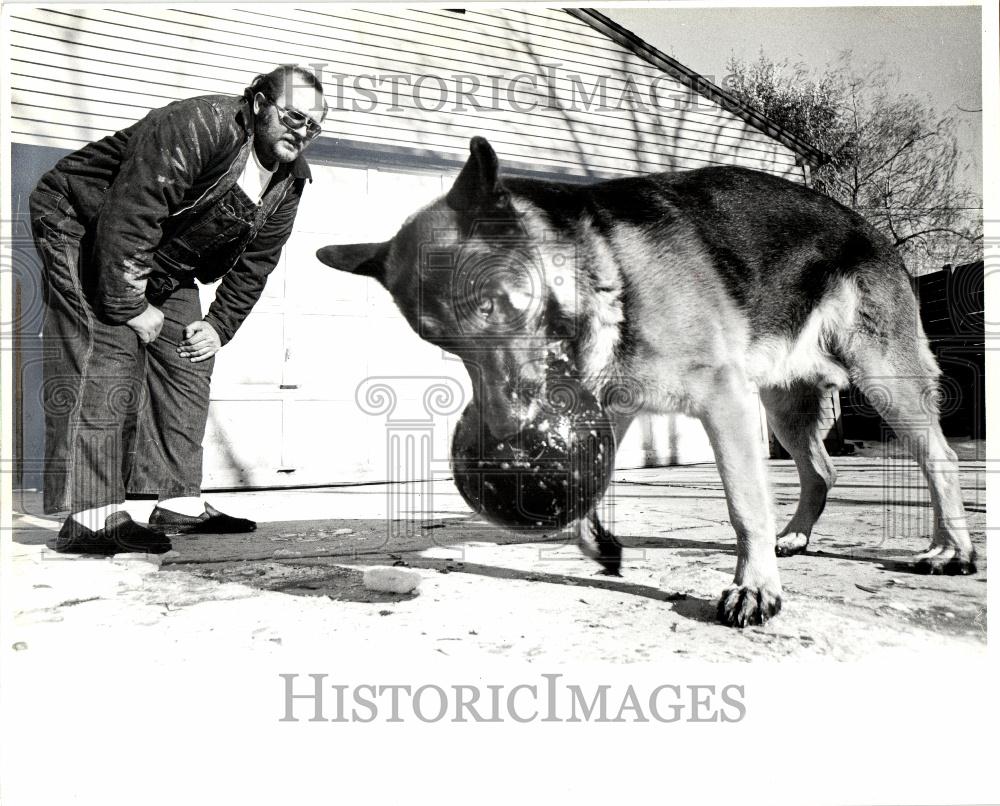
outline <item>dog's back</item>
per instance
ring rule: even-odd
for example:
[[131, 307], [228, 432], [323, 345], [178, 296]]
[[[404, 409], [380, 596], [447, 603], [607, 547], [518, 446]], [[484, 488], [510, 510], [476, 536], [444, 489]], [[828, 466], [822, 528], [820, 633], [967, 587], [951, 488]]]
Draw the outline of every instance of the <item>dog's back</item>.
[[[691, 171], [632, 177], [579, 186], [515, 179], [506, 181], [511, 191], [544, 211], [555, 230], [567, 233], [585, 222], [603, 238], [611, 240], [624, 227], [647, 238], [650, 258], [663, 252], [660, 245], [683, 235], [696, 238], [709, 258], [730, 299], [744, 312], [755, 335], [797, 333], [814, 307], [845, 278], [857, 281], [863, 289], [881, 286], [912, 299], [906, 269], [892, 245], [861, 216], [832, 199], [806, 187], [778, 177], [736, 167], [710, 167]], [[620, 262], [624, 271], [642, 271], [641, 285], [645, 288], [670, 274]]]

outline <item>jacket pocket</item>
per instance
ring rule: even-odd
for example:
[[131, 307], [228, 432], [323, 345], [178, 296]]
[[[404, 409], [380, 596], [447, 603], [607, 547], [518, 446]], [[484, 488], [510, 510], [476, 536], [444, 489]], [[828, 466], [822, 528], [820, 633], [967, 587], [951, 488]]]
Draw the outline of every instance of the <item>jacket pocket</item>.
[[243, 192], [234, 187], [229, 191], [210, 208], [181, 225], [159, 247], [158, 252], [167, 264], [185, 268], [191, 271], [201, 270], [229, 252], [233, 244], [243, 242], [252, 227], [252, 214], [248, 212], [239, 196]]
[[36, 189], [29, 198], [29, 205], [33, 235], [37, 238], [44, 238], [52, 242], [79, 241], [84, 237], [85, 231], [83, 226], [76, 218], [71, 204], [65, 197], [46, 191]]

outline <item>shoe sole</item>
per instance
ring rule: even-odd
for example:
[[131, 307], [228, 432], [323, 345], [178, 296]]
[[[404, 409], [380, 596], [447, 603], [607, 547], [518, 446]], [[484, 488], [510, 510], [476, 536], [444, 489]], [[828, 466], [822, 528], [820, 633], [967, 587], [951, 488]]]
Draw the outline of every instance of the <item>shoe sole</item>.
[[166, 536], [199, 535], [244, 534], [256, 531], [256, 526], [245, 529], [219, 531], [221, 530], [202, 529], [197, 526], [186, 527], [184, 526], [171, 526], [155, 524], [150, 524], [148, 528]]
[[90, 544], [76, 545], [72, 544], [61, 546], [54, 540], [50, 540], [45, 543], [47, 548], [54, 552], [62, 554], [89, 555], [93, 556], [108, 557], [118, 554], [132, 553], [153, 554], [164, 554], [172, 550], [172, 545], [168, 540], [165, 545], [151, 546], [135, 546], [131, 547], [118, 544], [111, 546], [103, 546]]

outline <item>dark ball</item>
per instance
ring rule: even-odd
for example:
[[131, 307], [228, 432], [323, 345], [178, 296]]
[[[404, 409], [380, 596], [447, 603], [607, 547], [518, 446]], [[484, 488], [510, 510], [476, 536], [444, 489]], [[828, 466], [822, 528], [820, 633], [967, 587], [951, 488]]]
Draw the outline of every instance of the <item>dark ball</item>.
[[515, 435], [502, 439], [492, 435], [482, 422], [476, 400], [467, 406], [455, 430], [451, 452], [455, 483], [464, 500], [478, 513], [498, 525], [521, 530], [549, 530], [558, 529], [587, 514], [601, 498], [611, 481], [616, 449], [613, 425], [595, 397], [578, 384], [564, 383], [561, 387], [549, 390], [541, 414]]

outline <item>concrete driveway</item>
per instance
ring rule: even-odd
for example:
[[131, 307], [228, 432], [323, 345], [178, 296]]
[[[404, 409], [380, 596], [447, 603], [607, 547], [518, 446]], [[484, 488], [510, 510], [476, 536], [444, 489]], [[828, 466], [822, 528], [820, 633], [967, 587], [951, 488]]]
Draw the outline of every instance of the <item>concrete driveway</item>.
[[[40, 516], [35, 494], [19, 494], [14, 532], [15, 642], [22, 650], [44, 647], [51, 651], [106, 635], [192, 658], [220, 640], [273, 655], [322, 637], [348, 651], [391, 640], [417, 657], [504, 658], [533, 662], [646, 661], [674, 657], [726, 660], [823, 657], [849, 659], [935, 650], [954, 655], [984, 655], [986, 638], [985, 462], [962, 460], [962, 484], [981, 571], [973, 577], [928, 577], [909, 573], [907, 557], [927, 545], [932, 515], [924, 482], [912, 462], [875, 455], [836, 459], [840, 478], [806, 555], [780, 560], [786, 599], [781, 615], [764, 626], [735, 631], [714, 623], [715, 598], [731, 578], [736, 557], [720, 481], [713, 464], [617, 472], [611, 495], [615, 531], [628, 548], [622, 579], [605, 578], [563, 535], [521, 536], [488, 525], [469, 511], [446, 478], [426, 485], [375, 485], [217, 494], [209, 497], [221, 509], [260, 521], [259, 531], [248, 535], [176, 538], [175, 551], [162, 558], [123, 554], [111, 560], [57, 555], [43, 548], [60, 521]], [[362, 567], [396, 563], [416, 569], [423, 578], [417, 595], [374, 594], [361, 585]], [[769, 473], [780, 520], [792, 514], [798, 490], [793, 464], [773, 460]], [[147, 516], [153, 502], [135, 501], [129, 506], [137, 520]]]

